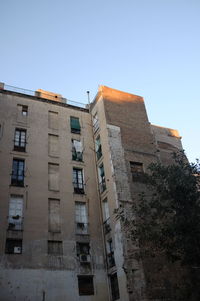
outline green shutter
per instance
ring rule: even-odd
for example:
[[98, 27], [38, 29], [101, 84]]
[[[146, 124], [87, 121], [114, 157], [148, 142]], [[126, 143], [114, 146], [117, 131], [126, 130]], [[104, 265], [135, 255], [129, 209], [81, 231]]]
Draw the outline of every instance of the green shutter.
[[79, 132], [81, 128], [80, 127], [79, 118], [71, 117], [70, 120], [71, 125], [71, 129], [78, 130]]

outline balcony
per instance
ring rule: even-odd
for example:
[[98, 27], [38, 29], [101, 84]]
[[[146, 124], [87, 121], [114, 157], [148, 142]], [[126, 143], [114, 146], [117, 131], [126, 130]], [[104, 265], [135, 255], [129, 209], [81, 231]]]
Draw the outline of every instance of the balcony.
[[74, 192], [74, 193], [79, 194], [84, 194], [85, 192], [85, 184], [81, 183], [73, 182]]
[[89, 233], [89, 225], [88, 223], [78, 222], [76, 224], [76, 234], [83, 235], [88, 235]]
[[9, 216], [8, 219], [8, 230], [15, 231], [22, 231], [23, 229], [23, 218], [18, 215], [14, 216]]

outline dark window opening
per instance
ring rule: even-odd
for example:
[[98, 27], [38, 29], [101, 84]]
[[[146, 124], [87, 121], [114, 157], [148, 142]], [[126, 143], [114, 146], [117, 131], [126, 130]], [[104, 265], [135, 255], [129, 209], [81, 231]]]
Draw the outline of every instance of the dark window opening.
[[132, 178], [133, 181], [137, 181], [139, 182], [143, 181], [144, 176], [143, 163], [137, 162], [130, 162], [130, 167]]
[[79, 254], [83, 254], [87, 255], [90, 254], [90, 247], [89, 243], [87, 243], [77, 242], [76, 245], [77, 252], [77, 256], [81, 255]]
[[24, 166], [25, 164], [24, 160], [18, 159], [13, 159], [12, 173], [11, 178], [11, 185], [16, 186], [24, 186]]
[[88, 225], [89, 227], [88, 223], [82, 222], [77, 222], [76, 225], [76, 230], [77, 234], [88, 234], [89, 229]]
[[22, 114], [23, 116], [27, 116], [28, 114], [28, 106], [26, 106], [22, 105]]
[[62, 241], [48, 241], [48, 254], [51, 255], [62, 255], [63, 253]]
[[20, 151], [25, 152], [26, 144], [26, 130], [22, 129], [15, 129], [14, 147], [15, 152], [16, 151]]
[[85, 264], [90, 264], [90, 248], [89, 243], [81, 243], [77, 242], [76, 247], [77, 251], [77, 255], [79, 258], [80, 263]]
[[108, 219], [107, 220], [103, 222], [104, 233], [106, 234], [110, 232], [111, 230], [110, 222], [110, 218]]
[[94, 295], [94, 289], [93, 280], [93, 276], [78, 276], [78, 281], [79, 295]]
[[98, 169], [99, 177], [99, 183], [100, 193], [103, 193], [106, 189], [106, 182], [104, 168], [103, 164], [101, 164]]
[[112, 301], [114, 301], [120, 298], [119, 291], [119, 287], [118, 282], [117, 273], [110, 275], [110, 281], [111, 291], [112, 297]]
[[74, 192], [78, 194], [84, 194], [84, 184], [83, 175], [83, 171], [82, 169], [74, 168], [73, 169], [73, 180]]
[[22, 240], [20, 239], [6, 239], [6, 244], [5, 253], [8, 254], [21, 254], [22, 252]]
[[107, 242], [106, 247], [107, 245], [107, 259], [108, 267], [110, 268], [116, 265], [115, 264], [114, 252], [112, 239], [109, 239]]
[[102, 149], [101, 144], [100, 137], [99, 135], [95, 142], [95, 147], [97, 158], [98, 161], [102, 156]]
[[81, 130], [80, 124], [79, 122], [79, 118], [75, 117], [70, 117], [71, 132], [73, 133], [80, 134]]

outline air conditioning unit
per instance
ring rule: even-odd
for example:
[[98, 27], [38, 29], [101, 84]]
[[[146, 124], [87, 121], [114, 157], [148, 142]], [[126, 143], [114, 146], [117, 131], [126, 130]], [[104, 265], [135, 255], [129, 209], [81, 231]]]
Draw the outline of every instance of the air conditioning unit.
[[20, 254], [21, 252], [21, 247], [16, 247], [15, 245], [14, 250], [15, 255], [16, 254]]
[[90, 263], [91, 259], [89, 254], [80, 254], [79, 257], [81, 263]]

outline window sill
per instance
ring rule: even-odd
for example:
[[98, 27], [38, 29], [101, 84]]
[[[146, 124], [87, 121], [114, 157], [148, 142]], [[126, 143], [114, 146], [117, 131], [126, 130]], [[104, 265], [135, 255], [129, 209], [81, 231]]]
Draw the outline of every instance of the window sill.
[[60, 156], [56, 154], [57, 155], [52, 154], [48, 154], [49, 157], [55, 158], [59, 158]]
[[11, 184], [8, 186], [12, 187], [25, 188], [25, 185], [24, 184], [22, 185]]
[[15, 147], [12, 151], [16, 152], [25, 153], [26, 153], [26, 150], [22, 148], [20, 149], [21, 148], [16, 149], [18, 148], [15, 149]]
[[79, 134], [80, 136], [81, 132], [82, 131], [78, 131], [71, 129], [71, 133], [74, 134]]
[[25, 155], [27, 158], [28, 154], [26, 151], [21, 151], [13, 150], [9, 153], [12, 154], [14, 154], [15, 155], [24, 157]]

